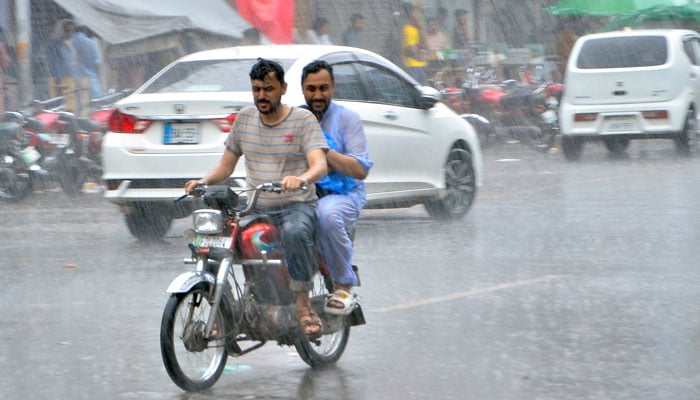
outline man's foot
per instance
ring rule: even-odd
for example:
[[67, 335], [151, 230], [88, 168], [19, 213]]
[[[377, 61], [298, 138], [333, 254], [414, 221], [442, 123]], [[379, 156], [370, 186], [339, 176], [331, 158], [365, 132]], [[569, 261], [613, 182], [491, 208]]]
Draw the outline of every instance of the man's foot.
[[324, 307], [324, 312], [334, 315], [347, 315], [351, 313], [356, 304], [356, 298], [349, 288], [338, 287], [333, 293], [328, 295]]
[[312, 307], [303, 307], [301, 308], [297, 308], [297, 314], [299, 319], [299, 323], [301, 330], [304, 335], [312, 336], [316, 336], [321, 334], [322, 330], [322, 323], [320, 318], [314, 311]]

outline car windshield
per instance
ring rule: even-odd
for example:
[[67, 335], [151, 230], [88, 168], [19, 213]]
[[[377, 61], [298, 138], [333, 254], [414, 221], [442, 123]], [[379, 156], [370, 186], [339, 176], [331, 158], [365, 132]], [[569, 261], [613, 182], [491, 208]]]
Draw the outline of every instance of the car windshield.
[[[172, 93], [195, 92], [216, 92], [247, 91], [251, 89], [249, 74], [251, 67], [256, 63], [258, 59], [234, 59], [230, 60], [205, 60], [178, 62], [165, 71], [146, 87], [143, 89], [142, 93]], [[276, 59], [286, 71], [294, 60], [286, 59], [282, 60]]]
[[622, 37], [591, 39], [583, 44], [577, 62], [577, 67], [583, 69], [614, 68], [624, 68], [654, 66], [666, 63], [667, 57], [667, 50], [666, 39], [662, 36], [636, 36], [634, 37]]

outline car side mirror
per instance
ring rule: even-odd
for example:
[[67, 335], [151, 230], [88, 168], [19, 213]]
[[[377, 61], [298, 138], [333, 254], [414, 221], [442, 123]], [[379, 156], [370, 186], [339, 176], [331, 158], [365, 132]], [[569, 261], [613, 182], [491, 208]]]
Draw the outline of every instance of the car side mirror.
[[437, 103], [441, 100], [441, 93], [437, 89], [426, 86], [421, 87], [420, 106], [421, 109], [427, 110], [433, 107]]

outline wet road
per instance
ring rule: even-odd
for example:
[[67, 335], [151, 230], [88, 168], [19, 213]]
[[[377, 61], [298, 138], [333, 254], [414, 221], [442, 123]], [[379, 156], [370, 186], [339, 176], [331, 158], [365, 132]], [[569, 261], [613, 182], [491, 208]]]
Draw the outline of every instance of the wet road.
[[169, 281], [186, 268], [179, 260], [188, 254], [181, 234], [189, 220], [177, 220], [163, 244], [140, 244], [130, 237], [116, 209], [93, 192], [71, 200], [60, 192], [40, 192], [20, 204], [0, 204], [0, 267], [5, 281], [0, 297], [4, 310], [0, 330], [0, 399], [513, 399], [661, 399], [688, 400], [700, 398], [700, 251], [700, 157], [680, 159], [669, 141], [632, 142], [626, 158], [611, 158], [598, 146], [587, 146], [579, 163], [566, 163], [561, 154], [539, 154], [512, 144], [485, 149], [485, 184], [467, 218], [459, 223], [433, 222], [421, 208], [364, 211], [355, 240], [363, 285], [359, 290], [368, 324], [353, 330], [347, 351], [336, 367], [311, 371], [290, 348], [270, 344], [242, 358], [230, 359], [224, 375], [211, 391], [190, 395], [182, 392], [169, 379], [161, 364], [158, 337], [160, 318]]

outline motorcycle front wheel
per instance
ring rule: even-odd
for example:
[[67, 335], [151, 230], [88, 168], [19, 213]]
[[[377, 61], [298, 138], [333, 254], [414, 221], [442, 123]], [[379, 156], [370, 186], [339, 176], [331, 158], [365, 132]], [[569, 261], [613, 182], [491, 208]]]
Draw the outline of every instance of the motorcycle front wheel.
[[209, 291], [200, 286], [184, 294], [173, 294], [169, 299], [163, 313], [160, 336], [161, 351], [163, 363], [168, 374], [176, 385], [188, 392], [195, 392], [210, 388], [220, 377], [225, 367], [228, 353], [224, 345], [226, 334], [226, 326], [221, 309], [217, 315], [212, 334], [213, 338], [204, 338], [205, 325], [211, 309]]
[[0, 199], [12, 202], [16, 202], [25, 198], [32, 192], [33, 188], [31, 178], [27, 172], [28, 167], [20, 155], [13, 153], [4, 153], [0, 155]]

